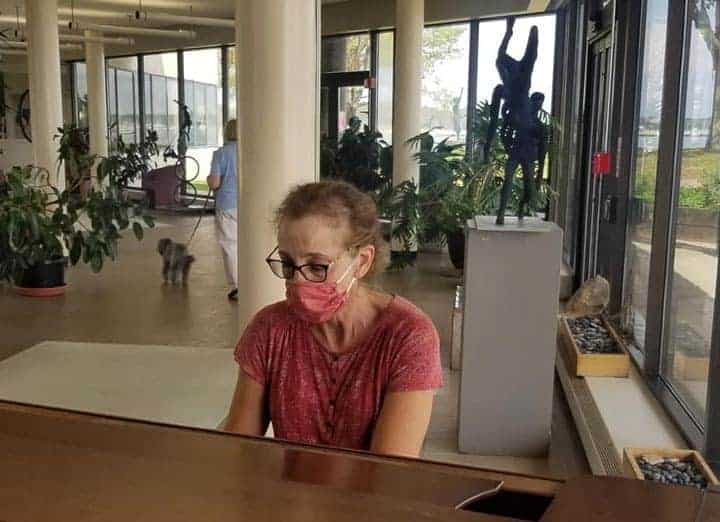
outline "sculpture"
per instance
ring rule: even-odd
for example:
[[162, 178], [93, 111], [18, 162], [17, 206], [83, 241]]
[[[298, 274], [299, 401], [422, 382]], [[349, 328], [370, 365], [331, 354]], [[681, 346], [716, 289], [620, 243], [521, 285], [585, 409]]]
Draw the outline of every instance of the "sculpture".
[[500, 225], [504, 223], [505, 214], [517, 168], [521, 167], [523, 176], [523, 189], [518, 208], [518, 217], [522, 220], [532, 199], [533, 192], [538, 187], [533, 184], [533, 167], [538, 161], [538, 171], [535, 177], [537, 186], [541, 182], [546, 150], [546, 135], [545, 126], [539, 116], [544, 98], [542, 93], [537, 92], [529, 96], [532, 74], [537, 57], [538, 45], [538, 29], [536, 25], [531, 28], [524, 56], [518, 61], [507, 54], [508, 43], [513, 35], [514, 18], [509, 16], [505, 35], [499, 48], [496, 64], [502, 83], [496, 86], [493, 92], [490, 109], [491, 117], [484, 146], [484, 155], [485, 161], [489, 160], [492, 143], [497, 132], [499, 115], [503, 114], [499, 135], [507, 155], [504, 177], [496, 223]]

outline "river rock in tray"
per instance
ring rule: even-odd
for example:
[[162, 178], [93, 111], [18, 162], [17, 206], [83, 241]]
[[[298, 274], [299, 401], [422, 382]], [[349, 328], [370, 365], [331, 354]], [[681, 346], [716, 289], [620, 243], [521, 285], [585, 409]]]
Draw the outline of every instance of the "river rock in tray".
[[646, 456], [637, 458], [637, 462], [644, 477], [647, 480], [673, 485], [682, 485], [695, 487], [699, 489], [705, 489], [708, 485], [708, 481], [703, 475], [700, 470], [692, 460], [682, 460], [675, 458], [666, 458]]
[[597, 354], [620, 353], [621, 351], [614, 339], [604, 325], [602, 321], [599, 317], [579, 317], [577, 318], [568, 318], [567, 321], [570, 331], [581, 352], [588, 354]]

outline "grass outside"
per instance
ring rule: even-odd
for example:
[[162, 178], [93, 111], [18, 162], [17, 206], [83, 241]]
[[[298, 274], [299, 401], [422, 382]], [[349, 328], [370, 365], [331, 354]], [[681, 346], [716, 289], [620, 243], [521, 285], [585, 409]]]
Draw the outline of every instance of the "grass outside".
[[207, 194], [209, 191], [209, 187], [206, 181], [202, 180], [196, 180], [192, 182], [192, 184], [197, 190], [199, 194]]
[[[715, 209], [720, 208], [720, 150], [691, 149], [682, 151], [681, 165], [680, 206], [705, 209]], [[647, 152], [638, 151], [637, 160], [637, 168], [634, 192], [636, 197], [649, 202], [654, 201], [657, 169], [657, 151]]]

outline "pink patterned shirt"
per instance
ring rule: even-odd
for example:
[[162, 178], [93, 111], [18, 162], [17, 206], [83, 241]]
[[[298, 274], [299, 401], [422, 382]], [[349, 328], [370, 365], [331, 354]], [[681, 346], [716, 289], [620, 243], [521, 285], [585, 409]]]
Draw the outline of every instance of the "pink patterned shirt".
[[333, 354], [315, 339], [308, 324], [291, 313], [285, 301], [268, 306], [258, 313], [244, 332], [235, 351], [235, 358], [245, 374], [265, 387], [269, 397], [269, 412], [276, 437], [295, 442], [343, 447], [353, 449], [369, 449], [375, 424], [379, 416], [385, 395], [389, 392], [431, 390], [443, 386], [438, 334], [430, 319], [410, 302], [395, 296], [364, 337], [349, 351], [341, 355]]

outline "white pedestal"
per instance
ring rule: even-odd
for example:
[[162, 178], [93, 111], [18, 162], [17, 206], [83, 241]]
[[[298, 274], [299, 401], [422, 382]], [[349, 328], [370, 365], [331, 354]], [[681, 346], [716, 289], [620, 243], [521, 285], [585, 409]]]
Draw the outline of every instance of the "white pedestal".
[[496, 226], [494, 217], [484, 217], [468, 223], [466, 231], [465, 289], [462, 360], [459, 401], [458, 439], [460, 452], [488, 455], [504, 455], [534, 457], [547, 455], [550, 438], [560, 271], [562, 244], [562, 231], [557, 225], [535, 219], [518, 220], [507, 217], [505, 226]]

